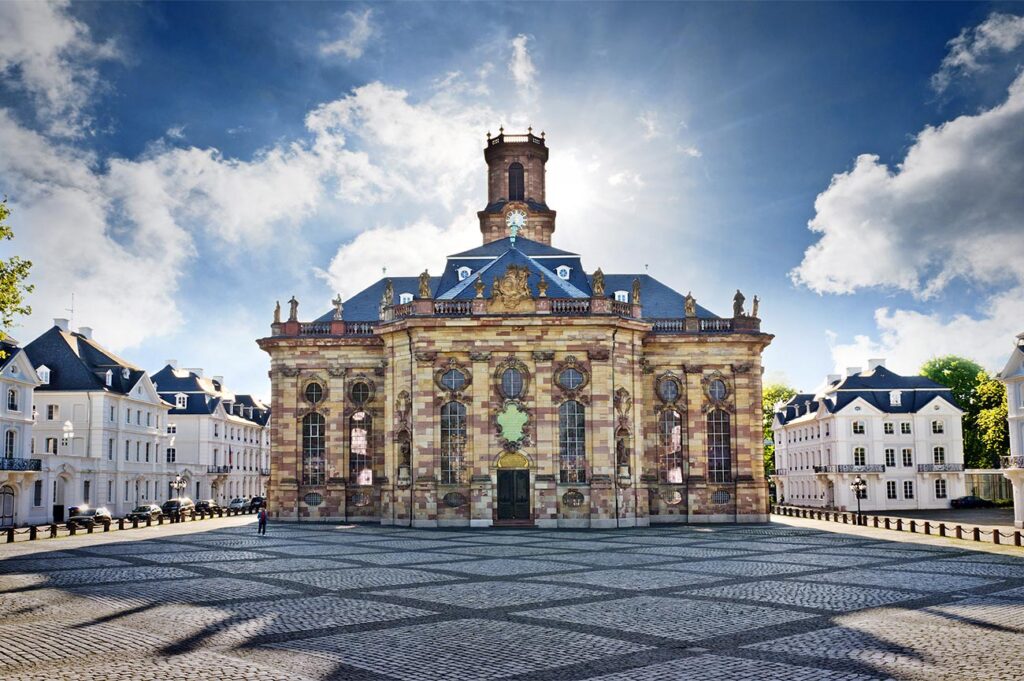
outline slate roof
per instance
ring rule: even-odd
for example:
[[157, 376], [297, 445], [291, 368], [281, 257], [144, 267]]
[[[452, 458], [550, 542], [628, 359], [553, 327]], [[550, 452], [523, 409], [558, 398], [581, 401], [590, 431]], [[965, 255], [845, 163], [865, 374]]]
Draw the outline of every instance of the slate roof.
[[0, 352], [3, 356], [0, 359], [0, 371], [6, 368], [14, 359], [17, 354], [22, 349], [9, 336], [6, 339], [0, 342]]
[[[521, 237], [512, 242], [509, 236], [448, 257], [444, 271], [441, 275], [431, 277], [432, 296], [438, 300], [467, 300], [475, 297], [475, 283], [478, 276], [483, 280], [489, 296], [495, 279], [503, 275], [509, 265], [525, 267], [531, 272], [528, 281], [532, 295], [538, 296], [538, 285], [541, 279], [547, 280], [547, 297], [552, 298], [589, 298], [592, 294], [592, 275], [586, 272], [579, 255]], [[643, 317], [647, 319], [680, 319], [683, 315], [685, 296], [646, 274], [605, 274], [605, 294], [610, 299], [618, 289], [631, 292], [634, 278], [640, 281]], [[388, 278], [382, 278], [344, 302], [343, 317], [346, 322], [375, 322], [379, 320], [379, 307]], [[396, 305], [402, 292], [418, 295], [418, 277], [390, 277], [393, 285]], [[555, 270], [563, 264], [571, 269], [568, 281], [557, 277]], [[716, 314], [697, 304], [697, 318], [717, 318]], [[457, 271], [463, 267], [470, 267], [471, 275], [460, 282]], [[333, 309], [316, 318], [320, 322], [331, 321]]]
[[[549, 212], [550, 210], [545, 203], [536, 201], [532, 199], [527, 199], [522, 203], [525, 203], [531, 211], [540, 212]], [[508, 202], [505, 198], [489, 204], [485, 207], [484, 212], [491, 213], [500, 213]]]
[[[36, 390], [47, 391], [92, 391], [96, 390], [126, 394], [131, 391], [146, 372], [124, 360], [86, 337], [76, 332], [65, 332], [55, 325], [23, 348], [35, 369], [43, 365], [50, 369], [50, 382], [39, 386]], [[108, 369], [112, 371], [112, 386], [105, 386], [105, 374]]]
[[[784, 425], [807, 415], [803, 403], [810, 400], [812, 414], [822, 405], [828, 413], [834, 413], [841, 410], [857, 399], [862, 399], [882, 413], [891, 414], [912, 414], [920, 411], [937, 398], [941, 398], [956, 408], [962, 410], [953, 397], [950, 389], [922, 376], [902, 376], [884, 367], [879, 367], [843, 378], [839, 382], [828, 385], [820, 394], [801, 393], [790, 399], [782, 410], [776, 412], [776, 417]], [[901, 392], [899, 405], [891, 405], [890, 393], [897, 390]]]
[[[172, 405], [170, 415], [207, 415], [215, 413], [221, 403], [227, 401], [237, 405], [254, 408], [252, 418], [243, 413], [233, 413], [264, 427], [269, 420], [270, 414], [269, 407], [251, 395], [240, 395], [227, 392], [219, 381], [199, 375], [186, 369], [175, 369], [170, 365], [166, 365], [151, 377], [157, 387], [160, 397]], [[186, 394], [186, 408], [177, 407], [177, 394]]]

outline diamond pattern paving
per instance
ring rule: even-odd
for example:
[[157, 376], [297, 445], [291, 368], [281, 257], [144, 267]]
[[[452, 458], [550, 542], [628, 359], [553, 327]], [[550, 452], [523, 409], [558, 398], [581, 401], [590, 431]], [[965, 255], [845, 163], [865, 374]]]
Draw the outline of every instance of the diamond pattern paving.
[[281, 680], [412, 681], [513, 678], [517, 681], [666, 681], [708, 679], [747, 681], [862, 681], [891, 678], [984, 681], [1020, 678], [1020, 652], [1024, 645], [1024, 552], [1002, 546], [1000, 555], [967, 550], [935, 538], [912, 544], [788, 526], [664, 526], [615, 530], [425, 530], [365, 525], [272, 524], [270, 537], [256, 537], [251, 516], [0, 546], [0, 678], [105, 681], [178, 678]]

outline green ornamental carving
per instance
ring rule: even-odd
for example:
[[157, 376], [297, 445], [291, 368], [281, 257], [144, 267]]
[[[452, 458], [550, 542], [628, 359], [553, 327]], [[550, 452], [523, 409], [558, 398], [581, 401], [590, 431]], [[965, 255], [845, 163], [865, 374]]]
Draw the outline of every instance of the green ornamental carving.
[[503, 439], [513, 443], [520, 442], [525, 436], [524, 427], [528, 420], [528, 415], [524, 408], [519, 404], [510, 400], [504, 406], [498, 414], [496, 418], [496, 422], [501, 429], [501, 435]]

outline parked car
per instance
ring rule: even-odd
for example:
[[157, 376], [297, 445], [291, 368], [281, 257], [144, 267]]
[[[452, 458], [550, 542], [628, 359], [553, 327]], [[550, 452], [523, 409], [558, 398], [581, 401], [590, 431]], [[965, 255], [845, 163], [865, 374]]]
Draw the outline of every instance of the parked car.
[[265, 501], [264, 497], [260, 496], [254, 496], [250, 501], [249, 507], [250, 511], [256, 511], [265, 505]]
[[145, 504], [136, 507], [132, 512], [127, 515], [128, 521], [137, 520], [143, 523], [148, 518], [153, 521], [158, 520], [162, 515], [162, 510], [160, 506], [153, 504]]
[[101, 507], [93, 509], [79, 507], [77, 513], [69, 517], [67, 521], [67, 526], [82, 527], [93, 527], [98, 524], [104, 525], [112, 522], [112, 517], [109, 511], [105, 508]]
[[973, 508], [990, 508], [995, 506], [994, 502], [975, 496], [970, 495], [951, 500], [951, 506], [954, 508], [962, 508], [966, 509]]
[[215, 513], [220, 507], [216, 501], [212, 499], [208, 499], [204, 500], [199, 500], [195, 502], [195, 512], [202, 512], [208, 514]]
[[69, 518], [76, 515], [80, 512], [86, 510], [90, 508], [88, 504], [79, 504], [81, 505], [71, 506], [67, 508], [66, 515]]
[[229, 509], [237, 511], [244, 511], [249, 509], [250, 500], [246, 498], [242, 497], [236, 497], [230, 501], [229, 505]]
[[174, 516], [193, 512], [195, 508], [194, 502], [190, 498], [184, 497], [167, 500], [162, 506], [162, 513], [166, 516]]

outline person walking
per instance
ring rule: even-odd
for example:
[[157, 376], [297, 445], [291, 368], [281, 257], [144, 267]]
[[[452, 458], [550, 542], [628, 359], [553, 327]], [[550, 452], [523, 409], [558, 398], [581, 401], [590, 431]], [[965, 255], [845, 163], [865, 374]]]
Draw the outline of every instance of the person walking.
[[267, 511], [265, 506], [261, 506], [257, 514], [258, 524], [258, 535], [266, 535], [267, 517]]

